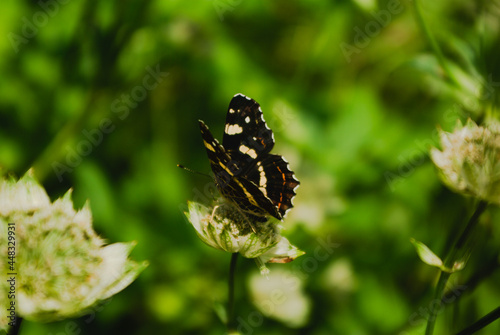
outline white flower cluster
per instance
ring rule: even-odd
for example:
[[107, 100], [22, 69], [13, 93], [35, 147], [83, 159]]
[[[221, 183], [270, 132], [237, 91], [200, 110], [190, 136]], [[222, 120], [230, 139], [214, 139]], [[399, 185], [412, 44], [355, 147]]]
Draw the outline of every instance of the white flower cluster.
[[188, 202], [188, 208], [189, 212], [185, 213], [188, 219], [195, 229], [198, 235], [203, 242], [212, 247], [221, 250], [232, 253], [240, 253], [243, 257], [256, 259], [261, 268], [261, 271], [267, 271], [263, 264], [267, 262], [274, 263], [287, 263], [304, 254], [304, 252], [298, 249], [289, 242], [285, 237], [281, 236], [280, 228], [275, 219], [269, 219], [265, 222], [258, 222], [251, 219], [232, 204], [223, 200], [220, 204], [214, 207], [210, 208], [194, 202]]
[[496, 121], [490, 121], [484, 126], [479, 126], [469, 119], [464, 127], [459, 123], [454, 132], [450, 133], [440, 130], [441, 151], [435, 148], [431, 149], [431, 157], [434, 163], [439, 169], [441, 178], [445, 184], [457, 193], [468, 195], [496, 204], [500, 204], [500, 124]]
[[[127, 259], [136, 242], [105, 245], [105, 241], [96, 234], [92, 227], [92, 216], [88, 203], [79, 211], [74, 210], [70, 190], [61, 198], [52, 203], [43, 188], [33, 177], [31, 170], [18, 181], [12, 179], [0, 181], [0, 268], [4, 274], [9, 266], [8, 251], [8, 231], [14, 227], [16, 256], [13, 265], [15, 269], [15, 299], [8, 298], [9, 286], [3, 278], [0, 284], [0, 301], [7, 302], [11, 300], [15, 302], [16, 314], [27, 320], [42, 322], [48, 322], [78, 315], [100, 300], [108, 298], [128, 286], [147, 265], [146, 261], [140, 264]], [[8, 327], [9, 317], [7, 310], [3, 307], [0, 311], [0, 330]]]

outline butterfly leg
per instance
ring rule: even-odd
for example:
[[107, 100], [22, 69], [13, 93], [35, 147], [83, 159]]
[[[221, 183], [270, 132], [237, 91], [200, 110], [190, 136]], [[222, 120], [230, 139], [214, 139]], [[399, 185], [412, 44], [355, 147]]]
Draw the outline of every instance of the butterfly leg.
[[216, 207], [215, 205], [211, 215], [210, 221], [212, 224], [214, 216], [216, 211], [219, 207], [219, 205], [216, 205]]
[[257, 231], [255, 226], [249, 218], [246, 213], [241, 210], [238, 206], [234, 206], [234, 209], [239, 212], [239, 213], [241, 217], [250, 227], [254, 233], [258, 235]]

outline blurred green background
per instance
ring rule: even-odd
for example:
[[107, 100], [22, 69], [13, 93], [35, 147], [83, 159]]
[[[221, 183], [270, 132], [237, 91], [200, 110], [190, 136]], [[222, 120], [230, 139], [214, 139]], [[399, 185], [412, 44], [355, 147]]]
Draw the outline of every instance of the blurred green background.
[[[67, 334], [222, 334], [226, 331], [214, 310], [214, 304], [225, 303], [229, 255], [203, 245], [183, 216], [187, 201], [211, 196], [205, 178], [176, 168], [177, 162], [207, 174], [210, 170], [196, 120], [203, 119], [217, 138], [221, 139], [228, 104], [233, 95], [240, 92], [257, 100], [276, 139], [275, 153], [284, 154], [301, 183], [294, 207], [284, 223], [286, 237], [308, 254], [291, 263], [272, 265], [269, 281], [259, 275], [254, 261], [240, 258], [237, 275], [236, 312], [242, 334], [422, 334], [438, 271], [422, 263], [409, 241], [414, 236], [442, 256], [472, 210], [471, 202], [443, 187], [427, 154], [429, 146], [437, 144], [437, 125], [452, 131], [457, 119], [481, 120], [486, 110], [496, 107], [500, 80], [500, 1], [421, 1], [423, 25], [419, 21], [412, 0], [292, 1], [209, 0], [197, 1], [117, 1], [44, 0], [3, 2], [0, 24], [0, 166], [20, 176], [31, 166], [54, 200], [72, 186], [77, 209], [90, 199], [96, 231], [111, 242], [137, 240], [132, 259], [150, 261], [150, 265], [133, 284], [96, 309], [95, 315], [49, 324], [23, 323], [22, 335]], [[479, 240], [467, 268], [451, 279], [458, 287], [456, 297], [439, 315], [436, 334], [450, 334], [466, 326], [499, 305], [500, 292], [498, 211], [492, 209], [483, 216]], [[259, 301], [270, 299], [276, 287], [291, 292], [288, 298], [275, 300], [264, 318], [259, 311]], [[423, 27], [433, 33], [447, 67], [440, 66]], [[500, 334], [500, 322], [496, 322], [477, 334]], [[315, 252], [327, 243], [339, 244], [325, 257]]]

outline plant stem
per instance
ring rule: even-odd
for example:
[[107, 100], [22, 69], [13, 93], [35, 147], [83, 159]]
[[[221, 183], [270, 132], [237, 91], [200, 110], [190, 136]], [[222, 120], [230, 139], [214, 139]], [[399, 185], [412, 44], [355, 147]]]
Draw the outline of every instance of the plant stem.
[[480, 319], [470, 326], [466, 328], [455, 335], [467, 335], [472, 334], [488, 325], [494, 321], [500, 318], [500, 307], [498, 307]]
[[488, 203], [485, 201], [480, 201], [476, 209], [476, 210], [471, 217], [466, 227], [457, 241], [455, 247], [458, 250], [464, 247], [465, 243], [470, 235], [470, 234], [476, 223], [477, 223], [480, 216], [485, 210], [487, 207]]
[[[469, 220], [465, 228], [448, 253], [448, 255], [445, 259], [444, 264], [447, 269], [453, 269], [456, 261], [457, 255], [461, 254], [466, 243], [472, 235], [471, 233], [475, 227], [481, 214], [483, 213], [487, 206], [487, 202], [483, 201], [480, 201], [475, 211]], [[433, 302], [437, 301], [441, 302], [445, 287], [448, 280], [451, 275], [451, 272], [441, 271], [434, 295]], [[432, 335], [434, 330], [435, 322], [437, 318], [438, 308], [440, 309], [442, 303], [437, 304], [432, 302], [431, 305], [425, 335]]]
[[414, 2], [416, 15], [418, 23], [423, 31], [423, 32], [427, 39], [436, 56], [438, 61], [446, 76], [452, 83], [458, 87], [460, 86], [457, 80], [449, 68], [441, 50], [434, 36], [423, 18], [422, 11], [420, 4], [420, 0], [415, 0]]
[[16, 316], [16, 321], [14, 326], [10, 328], [9, 333], [7, 334], [12, 335], [18, 335], [19, 333], [21, 324], [23, 319], [17, 315]]
[[238, 253], [233, 253], [231, 257], [228, 285], [228, 306], [227, 313], [228, 317], [227, 322], [227, 326], [228, 332], [233, 331], [235, 326], [234, 313], [234, 281], [238, 256]]
[[439, 301], [438, 307], [441, 307], [441, 298], [443, 294], [447, 282], [451, 274], [452, 273], [441, 271], [435, 291], [433, 299], [430, 305], [431, 306], [428, 318], [425, 335], [432, 335], [437, 317], [438, 309], [436, 309], [436, 304], [435, 302]]

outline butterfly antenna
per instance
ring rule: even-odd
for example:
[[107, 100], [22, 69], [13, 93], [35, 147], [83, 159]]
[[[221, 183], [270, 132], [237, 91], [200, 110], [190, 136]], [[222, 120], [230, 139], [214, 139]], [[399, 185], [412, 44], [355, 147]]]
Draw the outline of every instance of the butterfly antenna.
[[189, 172], [200, 175], [207, 177], [211, 179], [213, 178], [208, 174], [193, 170], [184, 166], [180, 164], [177, 164], [177, 168], [178, 167]]

